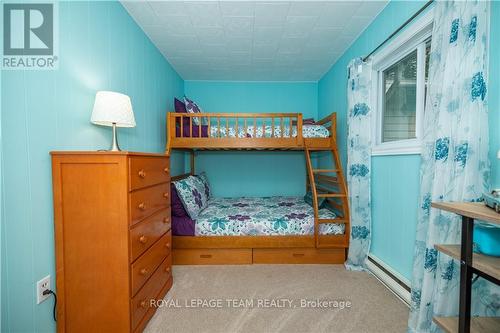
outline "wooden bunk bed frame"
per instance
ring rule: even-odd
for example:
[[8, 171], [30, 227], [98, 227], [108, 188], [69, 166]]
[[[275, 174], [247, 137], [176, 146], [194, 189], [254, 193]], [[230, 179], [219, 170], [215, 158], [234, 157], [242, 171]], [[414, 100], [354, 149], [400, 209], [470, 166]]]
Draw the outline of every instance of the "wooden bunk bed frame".
[[[280, 236], [173, 236], [173, 264], [240, 264], [263, 263], [313, 263], [320, 264], [343, 263], [346, 258], [349, 245], [350, 230], [347, 188], [340, 161], [336, 140], [336, 113], [332, 114], [315, 123], [327, 127], [329, 131], [329, 138], [304, 138], [302, 131], [302, 114], [298, 113], [209, 113], [197, 114], [168, 112], [167, 117], [167, 139], [166, 154], [170, 155], [173, 150], [182, 150], [191, 152], [191, 173], [172, 177], [172, 181], [181, 179], [195, 173], [195, 151], [210, 150], [300, 150], [305, 152], [307, 171], [306, 190], [313, 192], [314, 235]], [[314, 152], [331, 151], [333, 169], [315, 169], [311, 157]], [[319, 226], [323, 223], [345, 223], [345, 232], [341, 235], [319, 235]], [[321, 219], [318, 215], [320, 198], [323, 198], [340, 213], [336, 219]], [[195, 126], [193, 117], [204, 117], [207, 121], [207, 131], [203, 133], [201, 124]], [[239, 129], [243, 129], [244, 137], [225, 137], [223, 132], [228, 133], [231, 127], [237, 134]], [[271, 126], [271, 137], [256, 137], [258, 127], [265, 134], [266, 126]], [[296, 136], [291, 135], [292, 126], [296, 126]], [[211, 127], [215, 126], [216, 135], [211, 135]], [[275, 135], [275, 128], [280, 128], [279, 135]], [[290, 133], [285, 131], [287, 125]], [[251, 137], [246, 134], [250, 131]], [[193, 130], [197, 127], [197, 133]]]

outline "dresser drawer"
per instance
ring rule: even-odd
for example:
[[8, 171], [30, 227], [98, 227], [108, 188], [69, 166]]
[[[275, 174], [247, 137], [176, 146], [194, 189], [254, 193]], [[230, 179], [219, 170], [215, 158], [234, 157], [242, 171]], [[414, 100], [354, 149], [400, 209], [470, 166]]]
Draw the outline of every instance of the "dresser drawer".
[[170, 209], [163, 209], [135, 225], [133, 227], [130, 231], [130, 242], [131, 254], [130, 261], [132, 262], [137, 258], [161, 237], [166, 232], [171, 228]]
[[129, 166], [130, 180], [129, 182], [130, 190], [133, 190], [170, 181], [169, 160], [167, 157], [163, 158], [151, 157], [129, 157]]
[[160, 299], [164, 296], [159, 294], [164, 288], [164, 287], [169, 281], [171, 277], [171, 256], [169, 256], [163, 260], [161, 264], [156, 270], [150, 279], [131, 301], [132, 328], [135, 330], [149, 310], [154, 310], [154, 304], [150, 301]]
[[166, 256], [170, 254], [171, 244], [171, 232], [169, 231], [163, 236], [148, 250], [131, 265], [131, 277], [132, 295], [135, 295], [148, 279]]
[[155, 212], [170, 205], [170, 185], [167, 183], [150, 187], [129, 193], [130, 199], [130, 209], [131, 225], [132, 225], [151, 215]]

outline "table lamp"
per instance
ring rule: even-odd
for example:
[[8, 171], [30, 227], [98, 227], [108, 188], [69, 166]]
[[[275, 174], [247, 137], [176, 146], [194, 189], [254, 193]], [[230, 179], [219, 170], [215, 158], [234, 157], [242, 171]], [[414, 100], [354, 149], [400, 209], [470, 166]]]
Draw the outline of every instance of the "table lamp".
[[120, 93], [108, 91], [98, 91], [95, 98], [95, 101], [91, 117], [91, 123], [104, 126], [112, 126], [112, 132], [113, 138], [111, 147], [108, 151], [121, 151], [118, 144], [116, 127], [135, 127], [136, 125], [131, 103], [129, 96]]

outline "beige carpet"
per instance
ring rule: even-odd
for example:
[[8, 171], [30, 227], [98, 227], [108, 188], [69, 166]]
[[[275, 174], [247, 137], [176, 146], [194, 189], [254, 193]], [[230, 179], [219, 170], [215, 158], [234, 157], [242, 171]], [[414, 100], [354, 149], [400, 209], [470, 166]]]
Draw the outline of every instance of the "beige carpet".
[[[159, 308], [147, 327], [145, 332], [218, 332], [377, 332], [405, 332], [409, 310], [407, 306], [368, 273], [347, 271], [340, 265], [245, 265], [243, 266], [174, 266], [174, 283], [170, 292], [166, 295], [164, 306]], [[311, 303], [305, 304], [303, 300], [314, 300], [319, 299], [327, 301], [326, 308], [310, 307], [318, 304]], [[235, 304], [227, 302], [236, 298]], [[346, 301], [352, 302], [349, 309]], [[340, 309], [341, 305], [343, 300], [344, 309]]]

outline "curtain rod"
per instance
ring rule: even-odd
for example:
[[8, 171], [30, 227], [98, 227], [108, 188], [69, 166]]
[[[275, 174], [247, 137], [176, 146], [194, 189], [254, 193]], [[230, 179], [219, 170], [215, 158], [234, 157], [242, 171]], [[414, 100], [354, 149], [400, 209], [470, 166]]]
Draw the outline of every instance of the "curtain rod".
[[372, 51], [366, 56], [362, 60], [365, 61], [372, 55], [377, 51], [386, 43], [391, 39], [404, 28], [411, 22], [419, 15], [428, 7], [430, 6], [430, 4], [434, 2], [434, 0], [430, 0], [412, 16], [406, 21], [396, 30], [387, 38]]

